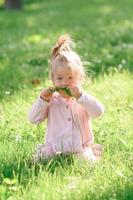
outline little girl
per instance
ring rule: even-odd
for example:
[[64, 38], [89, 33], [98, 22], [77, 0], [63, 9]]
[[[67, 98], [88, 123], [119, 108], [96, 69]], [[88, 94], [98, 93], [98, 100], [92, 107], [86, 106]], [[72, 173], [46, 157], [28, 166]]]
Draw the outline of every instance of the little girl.
[[53, 86], [43, 90], [33, 105], [29, 113], [29, 119], [31, 123], [38, 124], [47, 119], [46, 139], [45, 144], [39, 145], [36, 150], [34, 157], [34, 163], [41, 159], [53, 157], [55, 155], [60, 153], [64, 154], [68, 154], [72, 153], [78, 155], [79, 155], [88, 160], [95, 161], [101, 156], [102, 146], [98, 144], [94, 144], [94, 138], [91, 126], [91, 118], [99, 117], [103, 113], [104, 109], [102, 104], [91, 95], [82, 90], [81, 85], [85, 77], [85, 73], [83, 65], [81, 60], [78, 54], [72, 50], [71, 45], [71, 38], [67, 35], [62, 35], [58, 40], [56, 46], [52, 50], [50, 64], [51, 66], [50, 73], [53, 84]]

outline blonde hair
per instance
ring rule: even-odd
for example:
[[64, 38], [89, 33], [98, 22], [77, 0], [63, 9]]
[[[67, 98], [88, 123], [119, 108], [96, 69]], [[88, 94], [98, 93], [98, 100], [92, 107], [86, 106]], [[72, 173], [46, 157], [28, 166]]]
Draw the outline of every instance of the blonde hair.
[[74, 44], [72, 40], [68, 34], [66, 34], [59, 37], [56, 44], [53, 48], [51, 54], [50, 64], [51, 68], [50, 73], [51, 77], [53, 77], [54, 72], [58, 66], [67, 67], [69, 67], [72, 71], [74, 73], [76, 72], [79, 76], [80, 74], [80, 80], [83, 81], [85, 77], [85, 72], [83, 64], [78, 54], [72, 50], [72, 44]]

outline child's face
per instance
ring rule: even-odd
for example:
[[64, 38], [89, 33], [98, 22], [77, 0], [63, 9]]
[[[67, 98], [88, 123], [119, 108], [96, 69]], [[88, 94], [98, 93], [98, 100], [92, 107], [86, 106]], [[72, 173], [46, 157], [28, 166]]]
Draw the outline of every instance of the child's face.
[[72, 71], [68, 68], [58, 66], [53, 75], [53, 82], [56, 87], [68, 87], [79, 84], [79, 82], [80, 80], [78, 75], [72, 73]]

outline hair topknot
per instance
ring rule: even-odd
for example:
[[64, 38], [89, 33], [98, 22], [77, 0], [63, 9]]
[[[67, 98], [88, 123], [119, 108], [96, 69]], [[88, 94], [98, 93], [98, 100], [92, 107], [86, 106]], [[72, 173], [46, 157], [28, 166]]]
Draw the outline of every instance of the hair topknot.
[[61, 35], [58, 39], [56, 44], [53, 48], [51, 54], [51, 60], [52, 60], [56, 57], [63, 51], [70, 51], [71, 49], [71, 47], [72, 43], [73, 43], [71, 38], [69, 34], [63, 34], [65, 35]]
[[74, 43], [73, 42], [68, 34], [66, 34], [59, 37], [56, 44], [53, 48], [51, 53], [50, 68], [50, 74], [52, 78], [54, 73], [58, 66], [63, 67], [67, 67], [73, 72], [71, 73], [79, 74], [81, 79], [82, 80], [83, 80], [85, 76], [85, 72], [84, 68], [83, 63], [81, 60], [79, 55], [74, 51], [73, 51], [72, 47]]

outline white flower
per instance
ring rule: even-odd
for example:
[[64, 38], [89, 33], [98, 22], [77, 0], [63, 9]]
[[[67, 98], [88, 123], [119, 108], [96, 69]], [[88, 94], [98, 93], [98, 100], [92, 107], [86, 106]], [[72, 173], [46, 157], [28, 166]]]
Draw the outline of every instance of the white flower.
[[22, 137], [18, 132], [15, 136], [15, 141], [18, 142], [22, 142]]
[[56, 155], [60, 155], [61, 153], [62, 152], [58, 151], [57, 150]]

